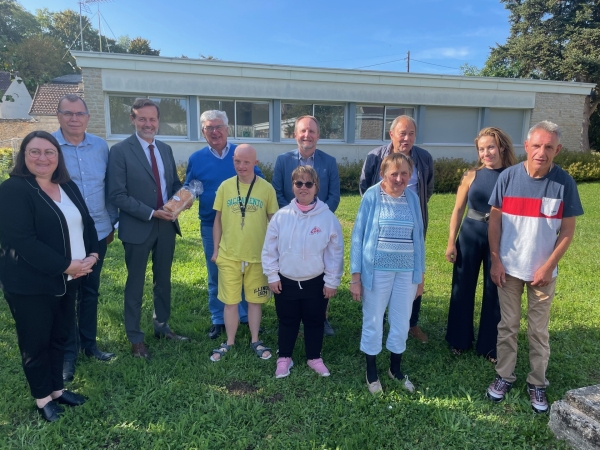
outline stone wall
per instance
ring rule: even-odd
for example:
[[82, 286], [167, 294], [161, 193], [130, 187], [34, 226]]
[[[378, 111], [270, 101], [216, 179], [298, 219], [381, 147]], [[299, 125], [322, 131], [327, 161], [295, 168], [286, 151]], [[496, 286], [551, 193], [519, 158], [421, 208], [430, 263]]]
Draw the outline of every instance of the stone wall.
[[544, 120], [549, 120], [559, 125], [562, 133], [562, 137], [561, 142], [564, 148], [573, 151], [579, 151], [583, 150], [582, 137], [583, 117], [584, 109], [585, 95], [548, 93], [536, 93], [535, 102], [535, 107], [531, 114], [530, 126]]
[[56, 131], [59, 128], [57, 116], [40, 116], [35, 119], [0, 119], [0, 141], [9, 140], [13, 138], [23, 138], [32, 131], [41, 130], [52, 132]]
[[86, 131], [106, 139], [105, 104], [105, 97], [102, 85], [102, 69], [96, 68], [82, 68], [82, 77], [83, 81], [84, 97], [90, 113], [90, 120]]

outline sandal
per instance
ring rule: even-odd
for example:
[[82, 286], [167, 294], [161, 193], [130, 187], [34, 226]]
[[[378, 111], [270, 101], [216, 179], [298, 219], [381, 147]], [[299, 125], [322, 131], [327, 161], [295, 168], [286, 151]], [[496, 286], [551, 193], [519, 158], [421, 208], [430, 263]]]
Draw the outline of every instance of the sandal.
[[451, 353], [456, 356], [458, 356], [462, 355], [463, 352], [464, 351], [455, 347], [451, 347]]
[[[212, 350], [210, 357], [210, 361], [216, 362], [220, 361], [226, 352], [227, 353], [231, 348], [232, 347], [225, 342], [221, 344], [219, 348]], [[220, 354], [220, 359], [215, 359], [214, 356], [218, 354], [219, 356]]]
[[[255, 342], [250, 344], [251, 348], [260, 359], [266, 360], [270, 359], [272, 355], [271, 350], [271, 348], [266, 347], [261, 340], [259, 340]], [[269, 352], [269, 355], [267, 357], [263, 357], [263, 356], [265, 352]], [[262, 347], [263, 348], [258, 348], [258, 347]]]

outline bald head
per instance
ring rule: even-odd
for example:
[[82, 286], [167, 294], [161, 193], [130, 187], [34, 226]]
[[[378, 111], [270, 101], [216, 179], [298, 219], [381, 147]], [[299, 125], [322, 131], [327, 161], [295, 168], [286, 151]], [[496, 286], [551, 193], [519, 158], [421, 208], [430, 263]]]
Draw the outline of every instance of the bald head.
[[235, 148], [234, 155], [234, 165], [237, 175], [242, 183], [250, 184], [254, 176], [254, 167], [258, 162], [256, 158], [256, 150], [250, 144], [241, 144]]

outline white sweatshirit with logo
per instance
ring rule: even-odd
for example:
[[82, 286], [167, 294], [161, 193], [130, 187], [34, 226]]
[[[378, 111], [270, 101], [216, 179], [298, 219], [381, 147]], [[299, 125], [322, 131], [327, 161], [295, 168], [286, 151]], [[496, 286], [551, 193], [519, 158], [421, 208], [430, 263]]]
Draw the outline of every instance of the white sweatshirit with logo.
[[278, 211], [272, 218], [268, 226], [261, 256], [263, 272], [268, 278], [269, 283], [280, 281], [279, 272], [287, 278], [297, 281], [305, 281], [324, 274], [325, 287], [335, 289], [339, 286], [343, 272], [343, 265], [344, 245], [342, 229], [337, 218], [321, 200], [317, 200], [315, 207], [307, 213], [303, 213], [296, 205], [295, 201]]

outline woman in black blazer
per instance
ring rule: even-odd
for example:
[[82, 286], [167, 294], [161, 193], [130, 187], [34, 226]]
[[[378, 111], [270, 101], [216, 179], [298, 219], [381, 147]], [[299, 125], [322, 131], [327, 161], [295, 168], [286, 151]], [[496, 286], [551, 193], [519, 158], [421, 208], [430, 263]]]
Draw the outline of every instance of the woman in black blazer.
[[60, 405], [76, 406], [85, 403], [84, 396], [63, 389], [62, 369], [64, 349], [75, 315], [75, 300], [78, 278], [87, 275], [98, 259], [98, 240], [93, 220], [77, 187], [70, 179], [59, 144], [53, 136], [43, 131], [35, 131], [24, 137], [9, 179], [0, 185], [0, 284], [15, 321], [23, 369], [39, 412], [46, 421], [55, 422], [64, 410]]

